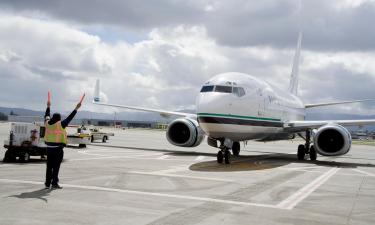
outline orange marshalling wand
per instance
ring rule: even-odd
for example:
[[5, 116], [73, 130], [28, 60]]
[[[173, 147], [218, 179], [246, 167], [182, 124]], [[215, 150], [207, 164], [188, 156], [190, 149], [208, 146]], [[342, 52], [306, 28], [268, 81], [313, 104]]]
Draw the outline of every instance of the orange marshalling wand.
[[82, 103], [85, 97], [85, 93], [84, 93], [81, 98], [79, 103]]
[[50, 104], [51, 100], [51, 94], [49, 90], [48, 92], [48, 101]]

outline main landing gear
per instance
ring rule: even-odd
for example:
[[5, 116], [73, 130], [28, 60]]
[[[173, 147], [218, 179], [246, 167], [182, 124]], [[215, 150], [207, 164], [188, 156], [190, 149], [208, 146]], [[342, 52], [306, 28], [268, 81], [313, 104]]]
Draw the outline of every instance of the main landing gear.
[[306, 132], [306, 136], [305, 141], [306, 141], [305, 145], [302, 145], [302, 144], [298, 146], [297, 156], [298, 160], [304, 160], [306, 154], [308, 154], [310, 156], [310, 160], [313, 161], [315, 161], [317, 158], [317, 153], [313, 145], [310, 146], [311, 134], [309, 130], [307, 131]]
[[231, 140], [227, 139], [223, 140], [220, 140], [220, 151], [218, 151], [217, 156], [217, 162], [221, 164], [221, 163], [230, 164], [231, 153], [230, 150], [232, 150], [234, 156], [239, 156], [240, 152], [240, 143], [238, 142], [232, 142]]

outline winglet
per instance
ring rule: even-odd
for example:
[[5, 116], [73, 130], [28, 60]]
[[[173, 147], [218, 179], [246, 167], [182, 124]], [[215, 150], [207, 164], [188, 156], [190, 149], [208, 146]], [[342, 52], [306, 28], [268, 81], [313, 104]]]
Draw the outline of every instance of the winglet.
[[302, 38], [302, 32], [299, 33], [299, 35], [296, 50], [294, 57], [293, 65], [292, 70], [289, 87], [289, 92], [295, 95], [297, 95], [298, 89], [298, 82], [299, 66], [299, 62], [301, 46]]
[[96, 103], [100, 102], [100, 88], [99, 90], [100, 86], [100, 80], [98, 79], [97, 78], [95, 86], [94, 97], [93, 102]]

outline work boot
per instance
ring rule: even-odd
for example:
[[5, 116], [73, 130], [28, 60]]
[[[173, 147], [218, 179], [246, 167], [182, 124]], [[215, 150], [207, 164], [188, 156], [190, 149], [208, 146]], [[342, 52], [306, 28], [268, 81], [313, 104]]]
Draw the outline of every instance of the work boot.
[[53, 186], [52, 184], [52, 189], [62, 189], [63, 187], [58, 184], [54, 184]]

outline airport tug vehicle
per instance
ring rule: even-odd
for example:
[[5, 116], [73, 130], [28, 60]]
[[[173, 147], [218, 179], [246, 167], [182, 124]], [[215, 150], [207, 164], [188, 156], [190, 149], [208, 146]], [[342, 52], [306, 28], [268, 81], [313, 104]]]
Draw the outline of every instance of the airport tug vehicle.
[[[108, 140], [110, 136], [114, 136], [114, 133], [108, 133], [100, 131], [101, 130], [95, 127], [90, 127], [89, 129], [91, 136], [91, 142], [97, 141], [98, 140], [104, 143]], [[83, 127], [82, 129], [88, 129], [84, 127]]]
[[44, 144], [45, 127], [42, 122], [26, 123], [14, 122], [10, 124], [10, 132], [7, 140], [4, 141], [4, 148], [7, 149], [3, 158], [3, 162], [13, 162], [17, 160], [17, 157], [20, 162], [28, 162], [31, 156], [39, 156], [43, 159], [46, 155], [46, 151], [47, 147], [45, 143]]
[[78, 145], [79, 148], [85, 148], [86, 146], [87, 145], [91, 143], [91, 135], [89, 131], [83, 129], [79, 126], [75, 126], [73, 125], [67, 127], [67, 144], [70, 145]]

